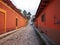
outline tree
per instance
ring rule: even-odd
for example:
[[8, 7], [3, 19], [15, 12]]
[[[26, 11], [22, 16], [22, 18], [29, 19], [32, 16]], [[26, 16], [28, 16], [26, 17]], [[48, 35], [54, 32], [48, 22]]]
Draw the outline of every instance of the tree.
[[26, 17], [27, 14], [26, 9], [25, 11], [24, 9], [23, 13]]
[[30, 11], [29, 13], [28, 11], [28, 15], [31, 15]]
[[31, 13], [29, 11], [28, 13], [27, 16], [28, 14], [28, 19], [30, 19]]

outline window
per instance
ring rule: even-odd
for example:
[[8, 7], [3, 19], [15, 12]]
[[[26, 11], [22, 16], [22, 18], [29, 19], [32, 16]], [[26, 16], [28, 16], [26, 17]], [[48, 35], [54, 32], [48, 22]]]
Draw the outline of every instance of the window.
[[41, 21], [44, 22], [45, 22], [45, 15], [44, 13], [41, 17]]
[[16, 17], [16, 26], [18, 26], [18, 19]]
[[60, 24], [60, 16], [58, 15], [56, 16], [54, 16], [54, 24]]

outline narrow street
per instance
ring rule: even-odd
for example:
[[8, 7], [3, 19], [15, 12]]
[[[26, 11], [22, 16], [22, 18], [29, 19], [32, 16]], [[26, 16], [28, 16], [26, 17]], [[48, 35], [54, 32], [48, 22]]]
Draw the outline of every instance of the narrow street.
[[16, 32], [0, 40], [0, 45], [41, 45], [41, 41], [39, 37], [36, 33], [33, 28], [30, 24], [30, 23], [25, 27], [20, 29]]
[[60, 45], [60, 0], [0, 0], [0, 45]]

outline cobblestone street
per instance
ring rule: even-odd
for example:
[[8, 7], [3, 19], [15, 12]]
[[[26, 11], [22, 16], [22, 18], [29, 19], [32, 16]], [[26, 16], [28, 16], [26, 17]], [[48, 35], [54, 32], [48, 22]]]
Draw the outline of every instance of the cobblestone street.
[[2, 39], [0, 39], [0, 45], [41, 45], [41, 40], [40, 39], [35, 32], [33, 28], [29, 23], [28, 26], [25, 27], [20, 29], [16, 32]]

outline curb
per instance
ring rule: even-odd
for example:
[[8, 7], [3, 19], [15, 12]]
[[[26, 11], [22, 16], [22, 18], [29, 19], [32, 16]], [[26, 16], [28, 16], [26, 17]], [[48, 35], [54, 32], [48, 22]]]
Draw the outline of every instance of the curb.
[[20, 30], [25, 27], [20, 27], [22, 28], [19, 28], [15, 30], [10, 31], [0, 35], [0, 39], [2, 39], [18, 31], [19, 30]]
[[0, 35], [0, 39], [4, 38], [5, 37], [18, 31], [19, 30], [12, 30], [14, 31], [7, 32], [3, 34]]
[[[43, 33], [39, 32], [37, 28], [33, 26], [35, 31], [38, 33], [42, 40], [46, 45], [58, 45], [56, 43], [51, 40]], [[44, 45], [44, 44], [43, 43], [43, 45]]]

